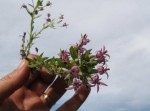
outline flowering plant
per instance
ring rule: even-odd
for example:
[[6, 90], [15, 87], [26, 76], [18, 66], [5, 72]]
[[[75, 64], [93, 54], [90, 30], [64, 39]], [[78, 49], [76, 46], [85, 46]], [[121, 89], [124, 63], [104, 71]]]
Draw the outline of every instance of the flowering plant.
[[[52, 19], [50, 13], [47, 14], [47, 18], [41, 29], [38, 31], [34, 31], [34, 26], [35, 20], [39, 18], [40, 17], [39, 13], [45, 9], [43, 8], [45, 8], [52, 5], [53, 4], [49, 1], [44, 5], [42, 0], [37, 0], [36, 5], [32, 0], [32, 4], [29, 4], [29, 5], [31, 9], [29, 9], [27, 5], [23, 4], [23, 6], [22, 7], [26, 9], [31, 18], [30, 26], [29, 39], [28, 39], [26, 44], [25, 45], [26, 37], [26, 33], [23, 34], [22, 39], [22, 43], [21, 56], [22, 58], [26, 58], [29, 62], [29, 67], [32, 69], [41, 70], [42, 67], [45, 67], [46, 71], [51, 75], [57, 75], [57, 77], [61, 77], [68, 82], [68, 86], [66, 89], [68, 90], [73, 89], [77, 90], [80, 86], [84, 84], [90, 87], [97, 86], [97, 93], [99, 90], [99, 86], [102, 85], [107, 86], [105, 83], [101, 82], [100, 76], [104, 74], [106, 74], [106, 75], [108, 79], [108, 75], [107, 71], [110, 69], [107, 66], [107, 64], [109, 56], [107, 53], [108, 52], [104, 47], [101, 49], [97, 51], [95, 55], [91, 53], [91, 49], [87, 49], [83, 46], [87, 45], [90, 41], [87, 36], [85, 33], [85, 35], [81, 35], [81, 38], [79, 42], [74, 45], [70, 45], [69, 51], [65, 50], [60, 50], [59, 57], [53, 57], [51, 58], [47, 57], [43, 57], [43, 53], [38, 56], [37, 58], [33, 59], [28, 58], [26, 57], [30, 54], [30, 50], [33, 44], [33, 41], [38, 38], [42, 31], [43, 32], [45, 29], [50, 28], [55, 28], [57, 24], [61, 24], [65, 16], [61, 15], [56, 19]], [[64, 23], [60, 26], [65, 27], [69, 24], [65, 23]], [[35, 48], [37, 52], [38, 52], [38, 48]]]

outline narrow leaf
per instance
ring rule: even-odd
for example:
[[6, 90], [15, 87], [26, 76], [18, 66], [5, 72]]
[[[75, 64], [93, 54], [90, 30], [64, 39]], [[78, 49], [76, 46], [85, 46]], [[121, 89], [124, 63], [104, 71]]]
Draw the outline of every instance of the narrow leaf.
[[33, 8], [35, 7], [31, 4], [27, 4], [30, 6]]
[[74, 61], [78, 56], [77, 51], [77, 49], [72, 47], [71, 47], [70, 50], [70, 54]]

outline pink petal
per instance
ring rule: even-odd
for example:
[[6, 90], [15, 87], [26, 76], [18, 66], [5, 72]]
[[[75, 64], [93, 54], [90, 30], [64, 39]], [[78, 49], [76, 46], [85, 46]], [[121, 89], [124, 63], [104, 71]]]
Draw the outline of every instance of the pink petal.
[[108, 86], [108, 85], [102, 82], [100, 82], [100, 85]]

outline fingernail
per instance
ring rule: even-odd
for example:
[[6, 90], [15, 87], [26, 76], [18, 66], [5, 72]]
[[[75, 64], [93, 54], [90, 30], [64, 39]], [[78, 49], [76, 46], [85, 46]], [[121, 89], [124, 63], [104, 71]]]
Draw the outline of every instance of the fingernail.
[[25, 62], [24, 60], [21, 60], [19, 65], [17, 69], [20, 69], [24, 66]]

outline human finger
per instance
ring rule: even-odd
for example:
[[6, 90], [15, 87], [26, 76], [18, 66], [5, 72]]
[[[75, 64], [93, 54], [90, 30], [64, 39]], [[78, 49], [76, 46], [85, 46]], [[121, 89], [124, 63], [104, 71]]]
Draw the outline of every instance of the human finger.
[[52, 86], [45, 91], [41, 96], [41, 100], [42, 100], [44, 104], [46, 104], [47, 107], [50, 108], [63, 96], [66, 91], [65, 87], [66, 88], [67, 87], [67, 83], [65, 82], [63, 78], [57, 78], [57, 79]]
[[1, 79], [0, 80], [0, 98], [1, 100], [4, 99], [9, 96], [15, 91], [23, 85], [25, 84], [29, 77], [30, 70], [29, 70], [27, 61], [25, 60], [21, 60], [21, 62], [19, 66], [12, 72]]
[[54, 81], [55, 77], [54, 75], [49, 75], [51, 74], [47, 73], [46, 69], [43, 67], [42, 66], [39, 77], [30, 85], [30, 89], [40, 96], [40, 95], [44, 94], [43, 93], [50, 84]]
[[33, 84], [30, 86], [30, 90], [31, 90], [37, 94], [39, 96], [41, 96], [47, 88], [49, 85], [49, 84], [40, 79], [36, 79], [38, 80], [35, 80]]
[[79, 110], [79, 108], [84, 102], [88, 96], [91, 90], [88, 86], [84, 85], [82, 86], [81, 86], [73, 96], [72, 98], [71, 98], [67, 101], [61, 106], [55, 111], [77, 111], [78, 108]]

